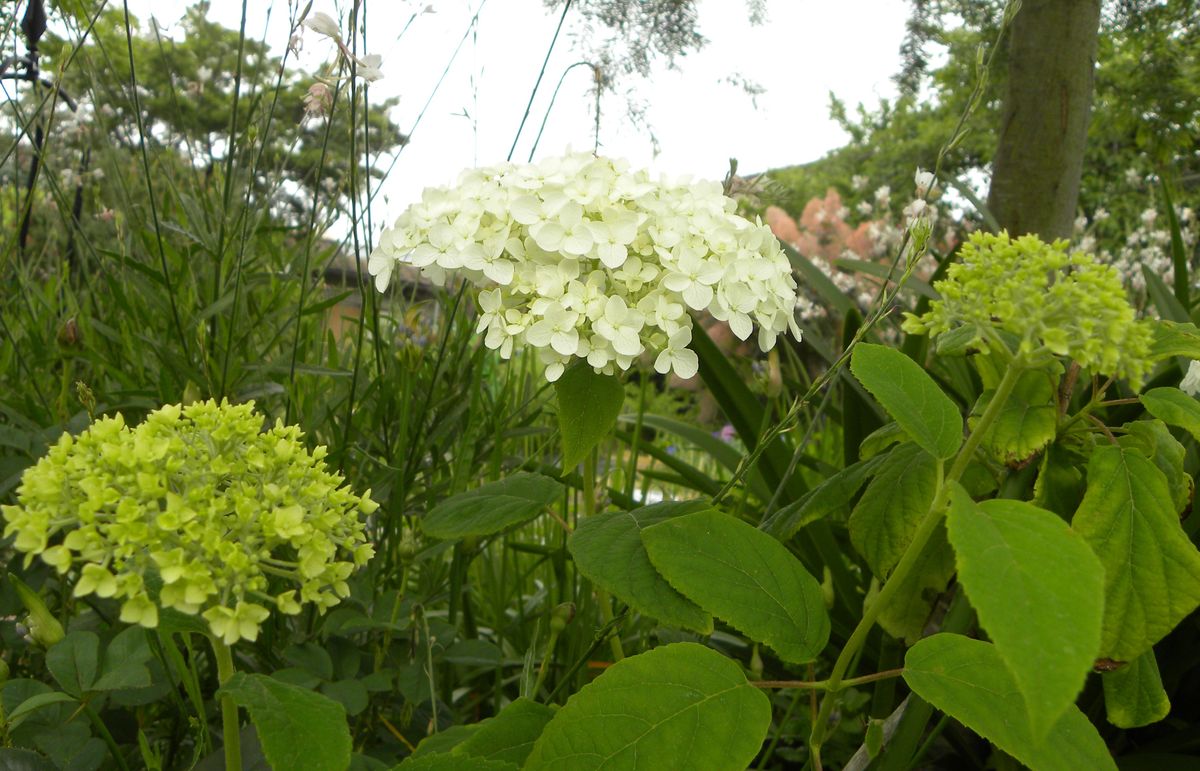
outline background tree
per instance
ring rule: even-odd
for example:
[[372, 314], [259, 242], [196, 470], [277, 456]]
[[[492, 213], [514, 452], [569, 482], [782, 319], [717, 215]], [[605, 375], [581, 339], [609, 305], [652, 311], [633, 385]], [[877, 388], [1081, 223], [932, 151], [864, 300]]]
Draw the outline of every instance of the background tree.
[[1100, 0], [1024, 0], [1010, 28], [1006, 95], [999, 126], [987, 204], [1000, 225], [1014, 235], [1034, 233], [1048, 240], [1072, 234], [1087, 139], [1093, 91], [1096, 42], [1100, 13]]

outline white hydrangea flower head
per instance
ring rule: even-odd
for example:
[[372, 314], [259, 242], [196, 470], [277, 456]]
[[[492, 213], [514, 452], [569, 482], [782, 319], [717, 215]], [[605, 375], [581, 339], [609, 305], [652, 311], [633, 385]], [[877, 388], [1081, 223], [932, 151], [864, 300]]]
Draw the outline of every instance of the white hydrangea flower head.
[[367, 264], [380, 292], [385, 290], [397, 265], [412, 265], [440, 285], [453, 273], [480, 287], [478, 326], [486, 346], [507, 359], [523, 347], [538, 354], [548, 380], [556, 380], [573, 359], [585, 359], [598, 373], [613, 374], [644, 358], [660, 372], [690, 378], [696, 374], [699, 360], [690, 348], [692, 326], [687, 310], [712, 314], [744, 341], [757, 329], [760, 349], [769, 351], [783, 332], [801, 338], [795, 319], [797, 287], [789, 261], [768, 226], [735, 214], [736, 202], [725, 196], [719, 183], [661, 179], [654, 182], [646, 171], [631, 171], [625, 162], [583, 153], [571, 153], [529, 165], [505, 164], [463, 172], [454, 188], [430, 188], [383, 233]]

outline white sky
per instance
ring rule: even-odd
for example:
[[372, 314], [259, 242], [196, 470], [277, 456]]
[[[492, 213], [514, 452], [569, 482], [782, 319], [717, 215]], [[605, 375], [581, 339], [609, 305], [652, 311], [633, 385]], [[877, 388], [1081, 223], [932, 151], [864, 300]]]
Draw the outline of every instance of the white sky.
[[[623, 97], [611, 96], [602, 103], [601, 152], [673, 175], [721, 178], [735, 156], [742, 174], [813, 160], [848, 139], [827, 116], [830, 90], [852, 106], [861, 101], [871, 105], [895, 93], [890, 79], [900, 67], [898, 51], [909, 9], [907, 0], [768, 0], [766, 23], [751, 27], [744, 0], [698, 0], [700, 29], [709, 42], [699, 53], [679, 60], [676, 72], [660, 68], [649, 80], [637, 82], [637, 93], [649, 106], [648, 117], [662, 149], [656, 158], [647, 132], [628, 125]], [[559, 17], [539, 0], [486, 0], [474, 35], [467, 40], [377, 200], [376, 217], [390, 221], [427, 186], [447, 184], [465, 167], [502, 161], [507, 154]], [[419, 15], [401, 39], [404, 23], [427, 2], [368, 0], [368, 53], [382, 54], [385, 77], [371, 86], [372, 97], [401, 97], [393, 118], [408, 132], [468, 26], [480, 0], [435, 0], [435, 12]], [[590, 150], [593, 139], [589, 69], [580, 66], [567, 75], [538, 148], [538, 157], [560, 153], [568, 146]], [[583, 57], [577, 40], [581, 18], [571, 13], [555, 49], [513, 160], [525, 160], [558, 80], [567, 66]], [[246, 34], [267, 41], [278, 54], [287, 43], [287, 0], [251, 0]], [[129, 0], [130, 11], [146, 22], [152, 14], [168, 33], [179, 34], [176, 23], [189, 3], [178, 0]], [[334, 59], [333, 43], [307, 29], [299, 65], [311, 71]], [[211, 0], [210, 17], [236, 29], [242, 8], [241, 0]], [[740, 88], [721, 82], [734, 72], [766, 88], [755, 105]], [[346, 0], [313, 0], [312, 9], [342, 19]]]

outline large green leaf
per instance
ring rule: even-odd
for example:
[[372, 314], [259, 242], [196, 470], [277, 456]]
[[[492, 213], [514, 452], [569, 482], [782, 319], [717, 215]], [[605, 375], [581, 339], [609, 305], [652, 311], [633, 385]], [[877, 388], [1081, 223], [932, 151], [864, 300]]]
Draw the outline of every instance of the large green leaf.
[[1105, 608], [1100, 655], [1119, 661], [1131, 661], [1148, 650], [1200, 604], [1200, 553], [1187, 537], [1174, 510], [1170, 488], [1164, 475], [1152, 462], [1135, 449], [1113, 446], [1097, 447], [1088, 465], [1088, 489], [1072, 521], [1073, 527], [1089, 543], [1105, 568]]
[[788, 540], [801, 528], [808, 524], [840, 513], [843, 517], [850, 509], [850, 501], [867, 481], [881, 466], [886, 456], [875, 456], [865, 460], [859, 461], [841, 470], [821, 483], [798, 500], [782, 507], [759, 527], [780, 540]]
[[923, 517], [927, 514], [936, 492], [939, 462], [917, 444], [905, 443], [889, 452], [851, 513], [848, 524], [851, 542], [867, 561], [873, 573], [881, 579], [886, 578], [907, 548]]
[[708, 509], [707, 501], [687, 501], [662, 503], [628, 512], [614, 511], [594, 515], [583, 520], [568, 540], [568, 547], [580, 572], [596, 584], [641, 613], [665, 623], [709, 635], [713, 630], [712, 616], [674, 589], [652, 564], [642, 540], [642, 529], [671, 517]]
[[246, 708], [255, 727], [266, 759], [274, 769], [344, 769], [349, 766], [351, 753], [351, 738], [344, 709], [340, 704], [314, 691], [287, 684], [265, 675], [240, 673], [233, 674], [221, 689], [221, 693], [228, 694], [240, 706]]
[[554, 384], [557, 398], [558, 417], [563, 453], [562, 464], [564, 472], [574, 468], [609, 434], [615, 425], [624, 400], [624, 390], [617, 376], [598, 374], [587, 362], [579, 362], [567, 370]]
[[421, 521], [423, 531], [432, 537], [446, 540], [490, 535], [532, 519], [563, 495], [564, 487], [557, 481], [541, 475], [521, 472], [449, 498], [430, 511]]
[[1001, 658], [1005, 661], [1025, 699], [1034, 735], [1042, 739], [1076, 698], [1099, 651], [1103, 610], [1104, 570], [1087, 543], [1057, 515], [1021, 501], [998, 499], [977, 504], [955, 483], [946, 520], [949, 539], [956, 552], [959, 580]]
[[102, 691], [141, 688], [151, 685], [152, 681], [150, 672], [145, 663], [154, 656], [148, 644], [147, 630], [139, 626], [131, 626], [118, 634], [105, 648], [101, 673], [92, 687], [93, 690]]
[[756, 640], [767, 644], [788, 662], [805, 663], [814, 660], [829, 639], [830, 623], [819, 584], [778, 540], [752, 526], [721, 512], [709, 510], [670, 519], [642, 530], [642, 537], [651, 562], [675, 589], [707, 611]]
[[856, 346], [851, 358], [851, 370], [855, 376], [880, 403], [914, 441], [936, 458], [945, 459], [952, 457], [961, 445], [963, 437], [963, 423], [958, 408], [917, 363], [899, 351], [885, 346], [861, 343]]
[[554, 708], [525, 698], [520, 698], [506, 706], [495, 716], [479, 723], [466, 739], [454, 747], [450, 754], [472, 757], [471, 763], [480, 758], [495, 761], [503, 761], [521, 765], [530, 753], [535, 742], [555, 713]]
[[1110, 723], [1121, 728], [1135, 728], [1158, 722], [1167, 716], [1171, 707], [1169, 699], [1164, 689], [1154, 652], [1150, 650], [1131, 661], [1125, 666], [1102, 675], [1107, 717]]
[[[983, 440], [984, 447], [998, 460], [1007, 464], [1017, 464], [1027, 460], [1056, 437], [1058, 415], [1054, 381], [1044, 369], [1029, 369], [1020, 374], [1010, 396], [1003, 406]], [[981, 396], [973, 411], [981, 415], [991, 400], [993, 392], [989, 391]]]
[[747, 681], [739, 664], [697, 643], [675, 643], [619, 661], [569, 699], [543, 731], [525, 765], [526, 771], [553, 769], [568, 771], [678, 770], [743, 771], [758, 753], [771, 720], [770, 699]]
[[1176, 388], [1162, 387], [1151, 389], [1140, 396], [1140, 400], [1150, 414], [1168, 424], [1182, 427], [1200, 441], [1200, 401]]
[[915, 693], [1035, 771], [1104, 771], [1117, 769], [1096, 729], [1077, 707], [1070, 706], [1044, 737], [1039, 739], [1031, 731], [1025, 704], [1015, 680], [993, 644], [957, 635], [942, 633], [923, 639], [906, 654], [904, 679]]
[[1162, 471], [1170, 488], [1174, 510], [1179, 513], [1183, 512], [1191, 502], [1194, 491], [1194, 480], [1183, 468], [1187, 450], [1173, 435], [1162, 420], [1139, 420], [1124, 424], [1126, 434], [1118, 439], [1121, 445], [1138, 449]]
[[91, 689], [96, 676], [99, 664], [99, 638], [95, 633], [88, 631], [73, 631], [49, 648], [46, 655], [46, 667], [65, 692], [76, 697]]

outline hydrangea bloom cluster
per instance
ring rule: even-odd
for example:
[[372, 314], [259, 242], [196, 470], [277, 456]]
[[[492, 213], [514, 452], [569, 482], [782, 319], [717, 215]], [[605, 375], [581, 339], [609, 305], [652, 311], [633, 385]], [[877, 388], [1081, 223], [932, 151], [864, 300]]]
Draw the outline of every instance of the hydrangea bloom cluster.
[[941, 296], [922, 317], [907, 313], [903, 328], [910, 333], [938, 335], [961, 325], [973, 325], [980, 331], [975, 342], [986, 350], [991, 342], [981, 331], [992, 327], [1019, 338], [1018, 354], [1030, 354], [1042, 348], [1058, 356], [1067, 356], [1082, 366], [1106, 374], [1125, 377], [1137, 388], [1149, 369], [1150, 328], [1137, 319], [1115, 269], [1082, 252], [1068, 253], [1066, 240], [1047, 245], [1032, 234], [1013, 240], [1004, 232], [997, 234], [974, 233], [960, 251], [961, 261], [950, 266], [946, 279], [934, 285]]
[[14, 547], [51, 565], [63, 574], [78, 570], [74, 595], [121, 599], [121, 621], [156, 627], [160, 606], [205, 617], [213, 634], [227, 644], [254, 639], [271, 606], [287, 614], [300, 613], [302, 603], [314, 603], [322, 612], [348, 595], [347, 577], [374, 555], [359, 514], [376, 509], [368, 494], [357, 496], [323, 466], [324, 447], [307, 452], [299, 428], [278, 423], [266, 432], [251, 403], [207, 402], [162, 407], [132, 429], [118, 416], [101, 419], [75, 438], [65, 433], [49, 453], [23, 475], [16, 506], [4, 506], [5, 536], [16, 534]]
[[385, 289], [397, 264], [411, 264], [440, 285], [452, 271], [481, 286], [479, 332], [486, 331], [485, 344], [507, 358], [522, 345], [535, 349], [545, 365], [547, 379], [556, 381], [572, 358], [584, 359], [599, 373], [626, 369], [644, 355], [653, 356], [655, 369], [688, 378], [697, 373], [697, 356], [689, 349], [691, 326], [688, 310], [709, 312], [745, 341], [758, 325], [758, 343], [764, 351], [772, 348], [779, 334], [790, 330], [799, 339], [795, 318], [796, 286], [789, 261], [768, 227], [735, 214], [736, 205], [716, 183], [652, 181], [646, 171], [631, 172], [625, 163], [582, 153], [549, 159], [537, 165], [506, 164], [463, 172], [455, 188], [430, 188], [383, 235], [368, 264], [379, 290]]

